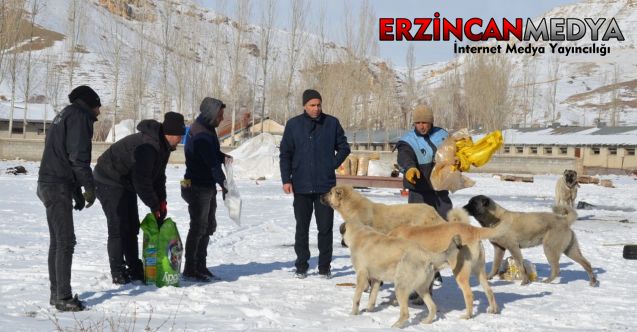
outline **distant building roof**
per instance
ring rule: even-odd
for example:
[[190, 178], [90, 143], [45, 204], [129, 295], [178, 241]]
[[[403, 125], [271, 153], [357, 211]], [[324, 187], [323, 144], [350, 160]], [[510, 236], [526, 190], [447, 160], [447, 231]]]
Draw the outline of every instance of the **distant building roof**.
[[383, 129], [378, 129], [369, 131], [367, 130], [347, 130], [345, 134], [349, 143], [365, 144], [366, 143], [382, 144], [387, 143], [393, 144], [397, 143], [400, 138], [407, 131], [403, 129], [388, 129], [387, 131]]
[[[508, 129], [503, 131], [504, 143], [514, 145], [614, 145], [637, 145], [637, 126], [628, 126], [626, 127], [604, 127], [600, 128], [592, 127], [574, 127], [519, 129]], [[482, 137], [483, 135], [474, 136], [474, 141]]]
[[[45, 111], [46, 106], [46, 116], [48, 122], [52, 121], [56, 114], [54, 111], [52, 106], [48, 104], [37, 104], [29, 103], [27, 113], [27, 121], [32, 122], [43, 122]], [[11, 102], [0, 102], [0, 121], [9, 121], [11, 112]], [[15, 103], [14, 107], [13, 117], [14, 123], [15, 121], [22, 122], [24, 116], [25, 103]]]

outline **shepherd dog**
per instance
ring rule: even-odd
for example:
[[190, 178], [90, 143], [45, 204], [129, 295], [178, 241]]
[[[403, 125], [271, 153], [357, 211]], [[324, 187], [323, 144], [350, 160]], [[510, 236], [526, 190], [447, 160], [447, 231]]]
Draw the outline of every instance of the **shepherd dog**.
[[500, 236], [490, 239], [494, 249], [494, 260], [489, 279], [496, 275], [500, 266], [506, 250], [510, 252], [514, 259], [519, 270], [524, 271], [521, 285], [530, 284], [529, 273], [524, 267], [521, 249], [542, 245], [547, 259], [551, 268], [550, 276], [543, 281], [550, 284], [560, 273], [559, 264], [560, 256], [564, 254], [582, 266], [589, 276], [589, 285], [598, 287], [599, 283], [588, 260], [582, 255], [579, 243], [571, 227], [578, 215], [572, 207], [563, 205], [553, 207], [553, 212], [522, 212], [510, 211], [502, 207], [489, 197], [482, 195], [472, 197], [464, 208], [473, 217], [484, 227], [494, 227], [502, 223], [510, 223], [509, 231]]
[[577, 172], [573, 170], [565, 170], [562, 176], [558, 180], [556, 184], [555, 191], [555, 205], [566, 205], [571, 207], [575, 207], [575, 202], [579, 186], [577, 178]]

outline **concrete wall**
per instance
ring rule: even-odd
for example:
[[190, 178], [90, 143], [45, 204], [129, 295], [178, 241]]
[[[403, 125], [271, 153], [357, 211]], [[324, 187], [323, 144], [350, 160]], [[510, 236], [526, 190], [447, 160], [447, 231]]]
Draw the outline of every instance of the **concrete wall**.
[[[495, 156], [518, 157], [527, 157], [531, 158], [538, 157], [571, 158], [576, 158], [576, 150], [579, 150], [579, 159], [583, 167], [588, 168], [602, 168], [621, 169], [628, 170], [637, 169], [637, 157], [634, 146], [623, 147], [617, 146], [583, 146], [579, 147], [554, 145], [556, 146], [514, 145], [503, 147]], [[566, 153], [562, 152], [566, 149]]]

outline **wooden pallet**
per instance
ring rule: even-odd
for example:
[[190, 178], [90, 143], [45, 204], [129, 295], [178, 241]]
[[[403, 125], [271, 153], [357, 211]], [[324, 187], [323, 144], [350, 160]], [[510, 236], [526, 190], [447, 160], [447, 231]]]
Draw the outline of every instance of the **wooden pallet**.
[[336, 178], [337, 184], [343, 184], [350, 185], [354, 187], [369, 187], [392, 188], [398, 188], [402, 190], [403, 186], [402, 177], [392, 177], [370, 176], [359, 176], [337, 175]]
[[535, 178], [531, 175], [522, 175], [502, 174], [497, 174], [495, 175], [500, 177], [501, 181], [520, 182], [533, 183]]

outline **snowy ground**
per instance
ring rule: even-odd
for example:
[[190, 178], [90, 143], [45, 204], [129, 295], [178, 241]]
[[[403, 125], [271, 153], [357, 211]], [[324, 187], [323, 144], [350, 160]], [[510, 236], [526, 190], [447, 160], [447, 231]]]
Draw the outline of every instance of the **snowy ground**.
[[[332, 280], [320, 279], [316, 271], [316, 228], [311, 229], [312, 269], [308, 278], [301, 280], [293, 278], [294, 262], [293, 242], [294, 222], [291, 197], [283, 194], [278, 181], [238, 180], [244, 204], [242, 226], [234, 225], [223, 206], [218, 212], [218, 231], [212, 238], [209, 248], [208, 265], [223, 280], [208, 284], [182, 283], [182, 288], [158, 288], [141, 284], [118, 286], [111, 284], [106, 251], [106, 222], [99, 203], [87, 210], [74, 214], [77, 243], [74, 256], [72, 288], [91, 307], [88, 311], [74, 314], [57, 312], [48, 305], [49, 293], [47, 266], [48, 231], [43, 207], [36, 197], [37, 164], [12, 161], [0, 162], [0, 169], [19, 164], [25, 165], [31, 174], [26, 176], [0, 175], [1, 190], [0, 211], [0, 326], [9, 330], [52, 330], [56, 328], [91, 328], [113, 330], [167, 330], [352, 331], [386, 330], [398, 317], [398, 308], [387, 304], [392, 288], [384, 285], [377, 310], [356, 316], [349, 314], [354, 289], [336, 284], [355, 281], [347, 248], [341, 248], [337, 226], [334, 230], [335, 243]], [[492, 283], [502, 314], [496, 315], [486, 314], [487, 301], [482, 289], [472, 280], [475, 297], [475, 317], [467, 321], [459, 319], [465, 309], [461, 293], [448, 270], [443, 271], [444, 285], [433, 293], [439, 309], [437, 320], [430, 326], [418, 324], [427, 310], [422, 306], [411, 305], [408, 331], [422, 330], [571, 331], [610, 330], [637, 330], [636, 297], [637, 261], [622, 259], [622, 247], [607, 244], [637, 242], [637, 212], [633, 209], [637, 195], [637, 180], [629, 177], [611, 177], [617, 188], [582, 185], [578, 199], [604, 208], [599, 210], [579, 211], [580, 217], [574, 226], [585, 256], [590, 260], [601, 283], [599, 288], [589, 287], [586, 274], [581, 267], [564, 256], [561, 261], [562, 277], [552, 284], [534, 283], [525, 287], [495, 279]], [[453, 194], [454, 205], [464, 205], [472, 195], [487, 194], [509, 209], [529, 211], [549, 210], [556, 176], [536, 176], [535, 183], [501, 182], [492, 176], [471, 174], [477, 186]], [[187, 207], [178, 193], [178, 181], [183, 173], [183, 167], [170, 166], [168, 170], [169, 215], [177, 222], [183, 239], [188, 231]], [[541, 248], [524, 250], [525, 257], [535, 263], [541, 278], [548, 276], [549, 268]], [[391, 203], [404, 202], [396, 190], [371, 190], [365, 194], [375, 201]], [[485, 244], [489, 270], [492, 259], [491, 245]], [[337, 215], [335, 226], [343, 221]], [[366, 293], [361, 306], [366, 307]]]

